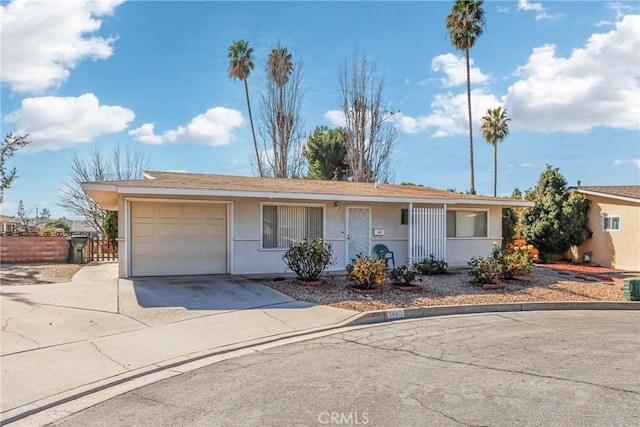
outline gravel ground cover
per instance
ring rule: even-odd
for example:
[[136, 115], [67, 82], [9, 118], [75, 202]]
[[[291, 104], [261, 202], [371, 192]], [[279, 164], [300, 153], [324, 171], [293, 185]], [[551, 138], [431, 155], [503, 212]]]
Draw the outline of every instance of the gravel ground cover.
[[549, 268], [535, 267], [534, 274], [517, 280], [501, 281], [504, 289], [486, 290], [472, 282], [467, 270], [452, 270], [447, 275], [423, 276], [416, 282], [423, 288], [418, 291], [406, 292], [399, 290], [389, 283], [384, 284], [383, 294], [359, 295], [346, 288], [350, 283], [341, 275], [328, 275], [321, 286], [304, 286], [289, 278], [261, 282], [298, 300], [358, 311], [364, 311], [397, 308], [423, 307], [445, 305], [507, 303], [554, 301], [623, 301], [621, 283], [609, 281], [600, 281], [579, 272], [571, 272]]
[[[350, 284], [343, 275], [326, 275], [321, 286], [308, 286], [299, 284], [292, 278], [273, 279], [257, 278], [252, 279], [288, 295], [297, 300], [360, 311], [445, 305], [556, 301], [622, 301], [622, 278], [633, 274], [599, 267], [558, 264], [537, 265], [533, 275], [516, 280], [502, 281], [504, 289], [486, 290], [471, 282], [471, 278], [466, 270], [452, 270], [449, 274], [437, 276], [422, 276], [417, 282], [422, 290], [405, 292], [388, 283], [384, 284], [383, 294], [364, 295], [356, 294], [347, 288]], [[0, 285], [7, 286], [57, 283], [69, 282], [75, 273], [81, 269], [83, 265], [67, 264], [1, 264], [0, 269]]]
[[0, 264], [0, 284], [4, 286], [27, 285], [58, 283], [62, 283], [69, 282], [74, 275], [82, 268], [82, 265], [74, 264], [60, 264], [38, 263], [36, 264]]

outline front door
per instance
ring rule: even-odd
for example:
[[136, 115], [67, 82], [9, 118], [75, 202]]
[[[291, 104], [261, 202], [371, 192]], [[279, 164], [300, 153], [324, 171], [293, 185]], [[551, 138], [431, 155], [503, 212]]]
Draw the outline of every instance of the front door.
[[361, 254], [366, 256], [370, 255], [370, 208], [366, 207], [347, 207], [347, 223], [346, 236], [347, 248], [346, 252], [347, 256], [346, 263], [350, 264], [352, 259]]

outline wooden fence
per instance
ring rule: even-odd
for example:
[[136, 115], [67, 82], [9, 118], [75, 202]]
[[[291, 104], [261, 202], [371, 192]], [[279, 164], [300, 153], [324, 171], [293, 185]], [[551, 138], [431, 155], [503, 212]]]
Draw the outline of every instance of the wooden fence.
[[110, 261], [118, 259], [118, 250], [117, 243], [105, 238], [95, 237], [89, 236], [87, 244], [87, 261]]

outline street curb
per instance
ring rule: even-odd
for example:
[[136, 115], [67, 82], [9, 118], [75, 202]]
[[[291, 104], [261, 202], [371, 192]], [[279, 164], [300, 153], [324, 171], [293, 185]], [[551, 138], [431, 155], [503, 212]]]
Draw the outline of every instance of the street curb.
[[108, 378], [12, 409], [2, 414], [2, 425], [18, 423], [14, 425], [46, 425], [107, 400], [144, 386], [206, 366], [266, 349], [334, 334], [342, 330], [351, 330], [395, 321], [424, 318], [460, 315], [526, 311], [583, 310], [640, 310], [640, 302], [596, 302], [552, 302], [438, 306], [404, 309], [391, 309], [360, 313], [333, 325], [256, 339], [219, 348], [206, 350], [161, 362]]
[[640, 302], [609, 302], [603, 301], [581, 302], [544, 302], [522, 303], [483, 304], [467, 305], [437, 306], [428, 307], [401, 309], [392, 309], [366, 312], [347, 322], [346, 327], [352, 326], [367, 325], [405, 319], [412, 319], [456, 315], [507, 312], [528, 311], [578, 310], [640, 310]]

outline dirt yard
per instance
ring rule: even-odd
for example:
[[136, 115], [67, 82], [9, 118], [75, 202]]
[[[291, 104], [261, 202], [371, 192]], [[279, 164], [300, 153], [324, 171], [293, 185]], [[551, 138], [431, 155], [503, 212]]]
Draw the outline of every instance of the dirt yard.
[[41, 263], [37, 264], [0, 264], [0, 284], [4, 286], [29, 285], [41, 284], [60, 283], [70, 282], [71, 278], [84, 266], [76, 264], [50, 264]]
[[501, 282], [504, 288], [495, 290], [486, 290], [471, 282], [471, 277], [463, 270], [453, 271], [446, 275], [432, 276], [423, 276], [420, 281], [415, 282], [423, 288], [418, 291], [402, 291], [385, 282], [382, 294], [364, 295], [357, 294], [347, 288], [349, 282], [342, 276], [326, 276], [323, 284], [317, 287], [302, 285], [291, 279], [274, 279], [265, 284], [270, 287], [286, 294], [297, 300], [304, 301], [358, 311], [365, 311], [396, 308], [405, 308], [444, 305], [507, 303], [554, 301], [625, 301], [622, 297], [622, 279], [620, 274], [598, 270], [598, 273], [578, 271], [548, 265], [544, 267], [535, 267], [534, 275], [515, 280]]

